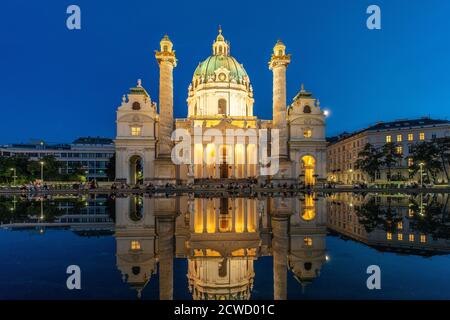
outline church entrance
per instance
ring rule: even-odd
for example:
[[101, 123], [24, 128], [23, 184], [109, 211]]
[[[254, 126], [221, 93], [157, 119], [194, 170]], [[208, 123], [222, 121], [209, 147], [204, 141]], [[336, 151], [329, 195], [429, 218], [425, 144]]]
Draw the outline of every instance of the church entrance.
[[130, 176], [129, 174], [130, 180], [130, 184], [134, 185], [137, 184], [142, 184], [143, 182], [143, 161], [141, 157], [137, 155], [135, 155], [130, 158]]
[[220, 178], [223, 179], [227, 179], [228, 177], [228, 165], [227, 163], [224, 163], [220, 164]]
[[228, 165], [226, 161], [227, 159], [227, 151], [226, 146], [222, 146], [220, 169], [220, 178], [223, 179], [227, 179], [228, 177]]

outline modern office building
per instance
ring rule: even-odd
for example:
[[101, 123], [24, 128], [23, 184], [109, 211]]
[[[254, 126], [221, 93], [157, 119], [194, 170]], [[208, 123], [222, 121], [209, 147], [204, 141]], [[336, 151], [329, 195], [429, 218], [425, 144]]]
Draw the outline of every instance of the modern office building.
[[96, 137], [81, 137], [69, 144], [48, 144], [43, 141], [36, 141], [26, 144], [20, 143], [0, 146], [0, 156], [20, 156], [27, 157], [33, 160], [38, 160], [48, 156], [53, 156], [61, 163], [60, 174], [70, 174], [74, 168], [82, 168], [85, 172], [87, 179], [107, 180], [106, 169], [110, 160], [114, 155], [114, 145], [112, 139]]
[[[369, 177], [355, 166], [359, 153], [368, 142], [376, 148], [380, 148], [387, 143], [391, 142], [396, 144], [397, 152], [402, 155], [402, 160], [397, 163], [391, 170], [391, 176], [401, 176], [405, 178], [409, 177], [408, 170], [412, 160], [408, 157], [411, 151], [411, 146], [416, 143], [443, 137], [450, 137], [450, 121], [444, 120], [431, 119], [427, 117], [410, 120], [400, 120], [389, 122], [381, 122], [356, 132], [352, 133], [345, 133], [328, 139], [327, 154], [327, 177], [329, 181], [347, 184], [370, 181]], [[386, 181], [388, 173], [387, 169], [381, 169], [377, 175], [376, 180], [381, 181]], [[442, 183], [446, 180], [443, 175], [437, 179]]]

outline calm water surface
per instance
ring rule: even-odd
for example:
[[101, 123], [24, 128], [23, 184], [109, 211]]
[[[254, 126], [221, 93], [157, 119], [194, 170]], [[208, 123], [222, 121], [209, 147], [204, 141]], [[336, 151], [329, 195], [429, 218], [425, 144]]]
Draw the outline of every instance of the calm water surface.
[[[64, 195], [44, 198], [0, 197], [0, 299], [262, 299], [450, 299], [450, 236], [449, 195], [361, 195], [340, 193], [331, 195], [305, 194], [293, 197], [251, 198], [228, 197], [208, 198], [189, 196], [78, 196]], [[78, 265], [81, 270], [81, 290], [68, 290], [66, 268], [70, 265]], [[381, 270], [381, 290], [368, 290], [366, 268], [377, 264]]]

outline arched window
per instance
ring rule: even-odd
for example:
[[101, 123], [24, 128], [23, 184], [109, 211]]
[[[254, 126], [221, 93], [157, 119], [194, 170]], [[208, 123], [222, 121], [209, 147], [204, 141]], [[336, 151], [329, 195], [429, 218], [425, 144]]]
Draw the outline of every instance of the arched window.
[[305, 113], [311, 113], [311, 107], [309, 105], [305, 105], [303, 111]]
[[218, 104], [218, 114], [225, 115], [227, 110], [227, 104], [226, 99], [219, 99]]
[[163, 51], [166, 52], [168, 51], [168, 49], [167, 45], [164, 45], [163, 47]]

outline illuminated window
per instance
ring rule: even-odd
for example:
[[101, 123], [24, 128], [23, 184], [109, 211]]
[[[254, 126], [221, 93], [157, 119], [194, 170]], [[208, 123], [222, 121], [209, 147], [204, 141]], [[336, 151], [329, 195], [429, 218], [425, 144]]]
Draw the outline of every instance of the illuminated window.
[[313, 239], [310, 237], [305, 237], [304, 240], [304, 245], [307, 246], [312, 246], [313, 242]]
[[408, 158], [408, 165], [409, 167], [413, 166], [414, 163], [412, 158]]
[[218, 114], [223, 115], [227, 114], [226, 113], [227, 102], [226, 99], [219, 99], [218, 104]]
[[423, 132], [422, 131], [419, 135], [419, 140], [421, 140], [421, 141], [425, 140], [425, 133]]
[[397, 142], [402, 142], [402, 136], [403, 135], [399, 134], [397, 136]]
[[426, 235], [420, 235], [420, 242], [422, 243], [426, 243]]
[[131, 127], [131, 135], [134, 136], [140, 136], [141, 134], [141, 127]]
[[397, 146], [396, 149], [397, 154], [403, 154], [403, 147], [401, 146]]
[[409, 133], [408, 136], [408, 141], [413, 141], [414, 139], [414, 135], [411, 133]]
[[408, 213], [409, 217], [413, 217], [414, 215], [414, 210], [410, 208], [409, 207]]
[[400, 241], [404, 240], [403, 239], [403, 233], [402, 235], [401, 233], [397, 235], [397, 239]]
[[398, 222], [397, 227], [400, 231], [401, 230], [403, 229], [403, 225], [402, 222]]
[[389, 134], [387, 137], [386, 135], [386, 143], [388, 143], [392, 142], [392, 138]]
[[410, 242], [414, 242], [414, 234], [409, 234], [409, 240]]
[[387, 240], [392, 240], [392, 233], [391, 232], [387, 232]]
[[132, 242], [131, 240], [131, 250], [140, 250], [141, 248], [140, 242], [138, 241], [133, 240]]
[[306, 138], [310, 138], [312, 135], [312, 130], [310, 129], [305, 129], [303, 133], [304, 137]]

